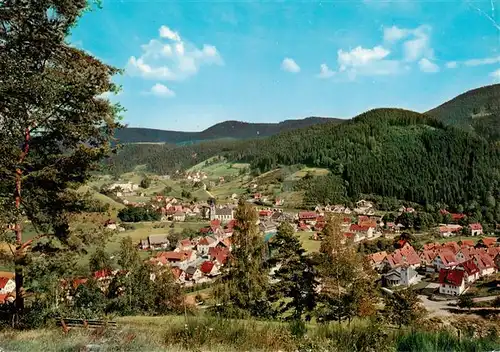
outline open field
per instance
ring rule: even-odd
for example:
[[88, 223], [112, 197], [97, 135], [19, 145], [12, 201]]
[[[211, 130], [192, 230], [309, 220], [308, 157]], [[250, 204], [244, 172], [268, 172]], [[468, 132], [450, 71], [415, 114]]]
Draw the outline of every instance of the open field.
[[293, 181], [298, 180], [304, 177], [308, 174], [310, 174], [314, 176], [324, 176], [328, 174], [329, 170], [328, 169], [320, 168], [313, 168], [307, 167], [295, 172], [286, 178], [289, 180]]
[[304, 249], [308, 252], [319, 252], [321, 241], [317, 241], [310, 238], [316, 232], [298, 232], [298, 236], [301, 242]]

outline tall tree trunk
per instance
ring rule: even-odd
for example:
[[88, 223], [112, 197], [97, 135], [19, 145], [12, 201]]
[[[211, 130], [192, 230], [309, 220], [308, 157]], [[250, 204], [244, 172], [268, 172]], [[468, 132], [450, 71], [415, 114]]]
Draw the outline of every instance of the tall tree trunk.
[[16, 170], [15, 191], [14, 195], [15, 201], [15, 205], [17, 212], [17, 222], [15, 225], [16, 245], [15, 260], [15, 272], [16, 294], [16, 300], [15, 304], [16, 308], [16, 314], [18, 318], [24, 312], [24, 288], [23, 290], [24, 282], [23, 269], [25, 262], [25, 249], [23, 248], [22, 231], [22, 217], [20, 213], [21, 203], [21, 195], [23, 171], [20, 165], [24, 162], [29, 150], [30, 134], [30, 127], [27, 127], [25, 131], [23, 145], [18, 162], [18, 166]]

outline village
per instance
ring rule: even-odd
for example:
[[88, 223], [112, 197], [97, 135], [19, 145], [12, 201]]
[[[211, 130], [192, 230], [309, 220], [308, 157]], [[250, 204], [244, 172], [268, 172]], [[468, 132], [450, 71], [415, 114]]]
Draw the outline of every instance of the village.
[[[431, 298], [444, 300], [465, 294], [478, 283], [489, 279], [493, 280], [500, 266], [500, 244], [495, 237], [485, 237], [481, 223], [471, 223], [465, 228], [460, 224], [466, 215], [452, 214], [443, 209], [441, 213], [449, 219], [448, 223], [442, 224], [431, 230], [436, 242], [419, 243], [419, 233], [412, 236], [417, 239], [418, 248], [414, 248], [414, 241], [409, 240], [406, 231], [413, 231], [397, 221], [384, 221], [384, 217], [371, 201], [359, 200], [352, 209], [344, 205], [318, 206], [310, 210], [287, 209], [281, 198], [269, 199], [258, 192], [250, 193], [246, 201], [254, 204], [258, 212], [258, 226], [266, 243], [272, 240], [280, 224], [285, 221], [291, 224], [298, 235], [318, 250], [321, 239], [321, 233], [329, 215], [335, 215], [342, 220], [341, 229], [346, 241], [359, 245], [381, 241], [388, 241], [394, 245], [387, 249], [367, 254], [366, 257], [378, 274], [378, 281], [384, 287], [393, 290], [417, 287]], [[177, 283], [186, 288], [207, 287], [221, 275], [230, 258], [232, 247], [231, 237], [236, 226], [235, 214], [238, 198], [234, 193], [226, 202], [218, 205], [213, 197], [206, 201], [188, 201], [175, 197], [159, 195], [153, 196], [146, 202], [129, 202], [123, 198], [126, 207], [123, 213], [140, 209], [155, 215], [158, 222], [173, 226], [180, 223], [205, 224], [192, 232], [189, 236], [172, 241], [171, 231], [163, 233], [152, 233], [142, 238], [136, 243], [146, 260], [162, 269], [171, 271]], [[13, 273], [3, 272], [0, 276], [0, 302], [10, 302], [14, 301], [15, 285]], [[114, 276], [128, 274], [118, 270], [101, 270], [93, 274], [102, 289], [106, 290]], [[140, 193], [140, 186], [129, 182], [115, 184], [110, 187], [118, 197]], [[82, 277], [61, 281], [70, 300], [70, 288], [86, 282], [87, 278]], [[104, 224], [108, 229], [126, 234], [124, 216], [121, 223], [110, 219]], [[198, 172], [184, 176], [192, 182], [198, 182], [206, 178], [205, 174]], [[416, 209], [403, 207], [398, 210], [399, 215], [416, 214]], [[461, 236], [465, 229], [468, 236], [453, 242], [453, 237]]]

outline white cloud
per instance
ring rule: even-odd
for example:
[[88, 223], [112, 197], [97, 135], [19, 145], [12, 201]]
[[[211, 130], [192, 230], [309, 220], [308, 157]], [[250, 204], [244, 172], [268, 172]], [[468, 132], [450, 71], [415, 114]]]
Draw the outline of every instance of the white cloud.
[[405, 54], [405, 59], [408, 61], [415, 61], [423, 57], [433, 57], [433, 50], [430, 46], [430, 27], [426, 26], [421, 26], [411, 31], [414, 38], [408, 40], [403, 43], [403, 46]]
[[286, 58], [282, 61], [281, 66], [281, 68], [285, 71], [293, 73], [297, 73], [300, 72], [300, 66], [291, 58]]
[[391, 42], [395, 42], [400, 40], [404, 38], [410, 34], [411, 32], [410, 30], [401, 28], [398, 27], [393, 25], [392, 27], [384, 27], [384, 41]]
[[159, 30], [160, 37], [163, 38], [169, 39], [173, 41], [177, 41], [177, 42], [181, 41], [180, 34], [179, 36], [178, 32], [173, 31], [168, 27], [164, 25], [162, 25]]
[[500, 82], [500, 69], [497, 69], [497, 70], [490, 73], [490, 77], [492, 77], [496, 82]]
[[496, 57], [485, 58], [481, 59], [473, 59], [465, 61], [464, 64], [467, 66], [476, 66], [493, 64], [500, 63], [500, 56], [496, 56]]
[[161, 26], [159, 30], [160, 35], [160, 39], [151, 39], [148, 43], [141, 46], [142, 52], [140, 56], [131, 56], [128, 61], [126, 68], [127, 73], [131, 75], [138, 76], [148, 79], [163, 80], [184, 80], [197, 73], [202, 65], [223, 65], [224, 63], [220, 55], [215, 46], [206, 44], [200, 49], [188, 41], [183, 39], [178, 33], [165, 26]]
[[338, 50], [338, 56], [339, 72], [347, 72], [347, 74], [350, 79], [354, 79], [357, 75], [364, 75], [368, 76], [373, 75], [388, 75], [398, 73], [401, 69], [400, 61], [394, 60], [389, 60], [385, 58], [390, 54], [390, 51], [380, 46], [369, 49], [358, 46], [350, 51]]
[[338, 62], [340, 66], [340, 70], [342, 71], [349, 67], [353, 67], [362, 66], [374, 61], [380, 60], [386, 57], [391, 52], [378, 45], [372, 49], [366, 49], [360, 46], [350, 51], [343, 51], [342, 49], [338, 50]]
[[432, 62], [428, 59], [427, 58], [423, 58], [419, 60], [418, 64], [421, 71], [427, 73], [434, 73], [439, 71], [440, 70], [438, 65]]
[[455, 61], [450, 61], [452, 62], [447, 62], [446, 65], [446, 67], [450, 69], [454, 69], [458, 67], [458, 63]]
[[151, 89], [150, 93], [157, 96], [164, 97], [175, 97], [175, 92], [171, 90], [166, 86], [162, 84], [158, 83], [151, 88]]
[[320, 72], [317, 76], [318, 78], [323, 79], [327, 79], [333, 77], [335, 74], [335, 72], [330, 69], [327, 65], [327, 64], [324, 63], [320, 65]]

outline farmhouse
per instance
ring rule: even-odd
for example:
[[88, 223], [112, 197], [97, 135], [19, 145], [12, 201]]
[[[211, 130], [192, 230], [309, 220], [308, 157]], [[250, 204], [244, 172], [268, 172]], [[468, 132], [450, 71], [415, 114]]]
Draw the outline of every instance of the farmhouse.
[[170, 244], [170, 242], [168, 239], [168, 235], [166, 234], [159, 234], [155, 235], [151, 235], [145, 240], [141, 240], [141, 247], [143, 250], [150, 249], [155, 250], [168, 248]]
[[473, 223], [475, 224], [470, 224], [469, 227], [472, 236], [478, 236], [483, 234], [483, 228], [481, 224], [479, 223]]

